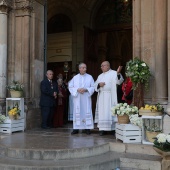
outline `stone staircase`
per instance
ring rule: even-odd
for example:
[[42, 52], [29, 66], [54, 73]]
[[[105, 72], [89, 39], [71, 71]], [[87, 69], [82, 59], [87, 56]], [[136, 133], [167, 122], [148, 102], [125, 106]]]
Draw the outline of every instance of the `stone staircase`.
[[115, 170], [117, 166], [121, 170], [161, 170], [161, 158], [157, 154], [152, 148], [152, 146], [132, 144], [112, 143], [106, 143], [98, 146], [73, 149], [50, 150], [46, 149], [29, 149], [13, 148], [7, 147], [0, 145], [0, 170]]

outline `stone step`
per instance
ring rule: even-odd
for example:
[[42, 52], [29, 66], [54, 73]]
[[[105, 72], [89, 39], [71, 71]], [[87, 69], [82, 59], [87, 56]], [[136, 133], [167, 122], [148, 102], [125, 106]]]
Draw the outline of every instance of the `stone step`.
[[71, 159], [82, 158], [94, 156], [106, 153], [110, 150], [110, 144], [108, 143], [104, 144], [91, 147], [87, 147], [74, 149], [63, 149], [59, 150], [51, 149], [52, 150], [46, 149], [34, 149], [12, 148], [1, 145], [0, 148], [0, 155], [6, 157], [18, 159], [35, 160], [56, 160]]
[[82, 158], [71, 159], [63, 160], [27, 160], [17, 159], [6, 157], [4, 157], [0, 156], [0, 170], [105, 170], [113, 170], [117, 167], [120, 167], [120, 163], [119, 159], [120, 155], [116, 153], [116, 154], [113, 152], [108, 152], [97, 156]]
[[114, 170], [118, 167], [122, 170], [161, 170], [161, 158], [158, 156], [147, 155], [139, 154], [121, 153], [115, 152], [109, 152], [95, 156], [83, 158], [70, 159], [64, 160], [27, 160], [17, 159], [6, 157], [4, 157], [0, 156], [0, 170], [105, 170]]
[[134, 170], [161, 170], [161, 160], [162, 160], [160, 156], [147, 155], [143, 154], [142, 155], [140, 154], [131, 154], [127, 153], [126, 155], [121, 156], [120, 161], [120, 168], [121, 170], [125, 167], [130, 169], [130, 168]]

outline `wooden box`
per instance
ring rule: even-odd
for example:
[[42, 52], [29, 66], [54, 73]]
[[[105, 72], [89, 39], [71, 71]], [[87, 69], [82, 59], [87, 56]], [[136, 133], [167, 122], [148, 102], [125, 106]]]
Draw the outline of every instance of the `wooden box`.
[[123, 141], [123, 143], [141, 143], [142, 138], [141, 137], [142, 133], [142, 129], [137, 126], [130, 124], [120, 124], [116, 123], [116, 139], [119, 139]]
[[26, 119], [22, 118], [17, 120], [6, 119], [6, 121], [4, 123], [0, 124], [0, 132], [5, 133], [10, 133], [18, 131], [24, 131], [25, 127], [25, 120]]
[[150, 116], [161, 116], [162, 114], [162, 112], [153, 111], [149, 110], [139, 110], [139, 115]]
[[21, 111], [20, 110], [20, 115], [18, 119], [16, 120], [11, 119], [8, 117], [8, 119], [6, 119], [4, 123], [0, 124], [0, 132], [5, 133], [10, 133], [18, 131], [24, 131], [25, 127], [25, 120], [24, 103], [24, 98], [6, 98], [6, 116], [8, 116], [8, 109], [10, 107], [11, 110], [14, 105], [15, 107], [15, 104], [18, 104], [19, 108]]

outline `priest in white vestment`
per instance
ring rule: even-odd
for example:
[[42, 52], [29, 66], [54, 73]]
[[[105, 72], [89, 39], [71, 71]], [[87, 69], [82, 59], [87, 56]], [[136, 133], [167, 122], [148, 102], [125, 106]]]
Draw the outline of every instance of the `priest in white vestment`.
[[96, 104], [95, 119], [95, 123], [97, 123], [97, 127], [99, 128], [100, 134], [101, 136], [105, 134], [105, 131], [111, 131], [115, 130], [115, 122], [117, 121], [117, 117], [112, 116], [111, 110], [111, 106], [112, 107], [117, 104], [117, 85], [120, 85], [123, 81], [124, 80], [121, 74], [120, 73], [122, 68], [120, 65], [117, 71], [111, 70], [110, 68], [110, 64], [108, 61], [104, 61], [101, 65], [101, 70], [102, 68], [103, 73], [99, 75], [95, 83], [95, 91], [98, 92], [97, 100]]
[[90, 134], [90, 129], [93, 129], [94, 127], [92, 112], [92, 108], [91, 97], [94, 92], [94, 81], [91, 75], [87, 74], [86, 71], [86, 64], [82, 63], [79, 66], [79, 71], [80, 73], [73, 77], [73, 78], [69, 83], [69, 90], [71, 94], [73, 97], [73, 130], [72, 134], [77, 134], [79, 131], [79, 129], [86, 129], [86, 134]]

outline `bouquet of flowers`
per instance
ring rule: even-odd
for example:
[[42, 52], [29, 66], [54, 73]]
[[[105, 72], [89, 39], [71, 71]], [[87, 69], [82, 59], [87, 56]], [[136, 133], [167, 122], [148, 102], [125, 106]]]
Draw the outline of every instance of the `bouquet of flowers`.
[[170, 151], [170, 135], [167, 135], [163, 133], [158, 134], [155, 138], [154, 145], [154, 147], [155, 147], [161, 150], [166, 152]]
[[4, 123], [4, 121], [8, 118], [4, 115], [0, 114], [0, 124], [3, 123]]
[[138, 108], [135, 106], [131, 106], [126, 103], [120, 103], [115, 106], [111, 108], [111, 111], [113, 116], [117, 115], [122, 116], [125, 114], [127, 114], [129, 116], [133, 114], [137, 114], [138, 112]]
[[137, 115], [139, 114], [133, 114], [135, 115], [130, 115], [129, 118], [131, 123], [141, 128], [142, 128], [143, 123], [142, 122], [142, 118]]
[[19, 107], [17, 103], [11, 110], [9, 106], [8, 110], [8, 114], [10, 119], [13, 119], [17, 120], [19, 118], [21, 110], [20, 111]]
[[23, 91], [24, 86], [23, 85], [23, 84], [18, 81], [13, 80], [11, 84], [7, 85], [6, 88], [11, 91], [11, 90], [18, 91]]
[[149, 83], [149, 79], [151, 75], [151, 73], [148, 65], [143, 61], [142, 61], [138, 58], [134, 58], [134, 59], [129, 61], [128, 63], [127, 61], [126, 68], [126, 76], [131, 78], [131, 80], [133, 83], [133, 89], [137, 89], [135, 88], [139, 85], [137, 84], [140, 83], [144, 84], [146, 89], [148, 88]]

